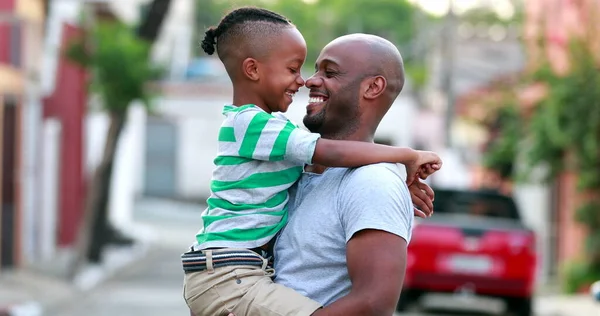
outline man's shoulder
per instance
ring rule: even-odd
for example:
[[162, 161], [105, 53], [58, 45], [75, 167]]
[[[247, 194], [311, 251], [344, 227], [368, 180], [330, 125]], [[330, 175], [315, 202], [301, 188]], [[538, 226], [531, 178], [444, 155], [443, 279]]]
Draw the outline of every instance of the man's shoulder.
[[389, 192], [408, 193], [408, 188], [398, 166], [391, 163], [379, 163], [353, 168], [349, 168], [345, 170], [340, 178], [340, 192], [345, 194], [349, 193], [354, 194], [359, 194], [369, 188], [376, 188], [382, 191]]
[[377, 163], [354, 168], [347, 169], [344, 181], [348, 181], [353, 182], [357, 181], [364, 182], [372, 182], [376, 183], [383, 182], [394, 182], [394, 183], [398, 181], [402, 182], [404, 181], [400, 172], [399, 168], [396, 164], [388, 163]]

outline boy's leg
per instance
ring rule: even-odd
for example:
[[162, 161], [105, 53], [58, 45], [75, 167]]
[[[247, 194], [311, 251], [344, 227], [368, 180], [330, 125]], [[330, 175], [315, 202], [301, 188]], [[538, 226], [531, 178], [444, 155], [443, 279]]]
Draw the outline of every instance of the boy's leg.
[[222, 297], [218, 291], [222, 284], [230, 283], [235, 281], [231, 276], [231, 272], [235, 267], [222, 267], [209, 271], [205, 271], [189, 273], [185, 275], [184, 292], [184, 298], [187, 304], [190, 309], [191, 315], [199, 316], [210, 315], [227, 315], [227, 311], [234, 307], [241, 298], [241, 294], [229, 293], [230, 295]]
[[270, 280], [265, 270], [267, 266], [267, 261], [259, 255], [246, 249], [221, 249], [217, 250], [207, 250], [200, 252], [190, 252], [183, 255], [185, 276], [184, 287], [184, 298], [192, 314], [197, 316], [228, 315], [250, 289], [259, 278], [246, 279], [244, 275], [245, 271], [257, 271], [253, 273]]
[[304, 296], [292, 289], [279, 284], [274, 283], [270, 277], [270, 273], [260, 269], [256, 269], [249, 267], [248, 269], [242, 268], [236, 270], [235, 273], [241, 278], [254, 285], [247, 291], [233, 310], [233, 314], [237, 316], [241, 315], [254, 316], [307, 316], [311, 315], [318, 309], [322, 307], [321, 304]]

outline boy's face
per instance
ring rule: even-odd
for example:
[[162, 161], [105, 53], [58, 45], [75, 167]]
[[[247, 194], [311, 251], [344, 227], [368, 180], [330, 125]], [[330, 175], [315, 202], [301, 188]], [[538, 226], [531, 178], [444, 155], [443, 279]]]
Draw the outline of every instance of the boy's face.
[[262, 95], [267, 106], [272, 112], [286, 112], [293, 100], [294, 94], [304, 85], [304, 81], [301, 75], [301, 68], [306, 58], [307, 50], [305, 41], [300, 32], [295, 28], [287, 28], [282, 31], [276, 44], [266, 60], [261, 63], [261, 79]]

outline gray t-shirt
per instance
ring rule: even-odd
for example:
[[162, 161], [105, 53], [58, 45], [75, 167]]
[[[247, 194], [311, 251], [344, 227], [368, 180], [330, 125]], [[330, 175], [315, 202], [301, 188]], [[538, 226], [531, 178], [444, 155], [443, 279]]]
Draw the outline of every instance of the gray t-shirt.
[[322, 304], [327, 305], [348, 294], [351, 288], [351, 281], [347, 270], [346, 255], [346, 244], [356, 232], [366, 229], [375, 229], [390, 232], [410, 241], [412, 227], [414, 219], [412, 203], [408, 189], [396, 165], [383, 163], [356, 168], [329, 168], [322, 174], [304, 173], [296, 185], [291, 188], [288, 223], [282, 231], [275, 245], [275, 260], [274, 265], [276, 272], [275, 282], [285, 285]]

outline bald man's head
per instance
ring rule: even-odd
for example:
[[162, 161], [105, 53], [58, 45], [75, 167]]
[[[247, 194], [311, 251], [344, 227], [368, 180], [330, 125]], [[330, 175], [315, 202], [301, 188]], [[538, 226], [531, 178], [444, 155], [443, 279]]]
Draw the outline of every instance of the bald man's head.
[[354, 53], [352, 55], [357, 59], [355, 63], [363, 69], [359, 70], [366, 76], [383, 76], [387, 82], [387, 92], [385, 96], [389, 98], [389, 102], [393, 102], [402, 90], [404, 85], [405, 80], [403, 60], [400, 53], [395, 45], [389, 41], [376, 35], [358, 33], [343, 36], [336, 39], [329, 43], [323, 50], [333, 47], [337, 47]]
[[305, 126], [311, 131], [320, 133], [330, 138], [342, 138], [360, 131], [368, 134], [374, 132], [379, 123], [403, 88], [404, 82], [404, 74], [402, 58], [397, 48], [390, 42], [380, 37], [366, 34], [352, 34], [337, 38], [324, 47], [315, 64], [315, 74], [305, 82], [310, 91], [310, 99], [306, 115], [303, 121]]

